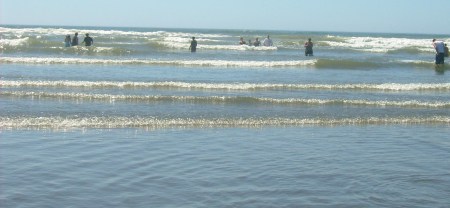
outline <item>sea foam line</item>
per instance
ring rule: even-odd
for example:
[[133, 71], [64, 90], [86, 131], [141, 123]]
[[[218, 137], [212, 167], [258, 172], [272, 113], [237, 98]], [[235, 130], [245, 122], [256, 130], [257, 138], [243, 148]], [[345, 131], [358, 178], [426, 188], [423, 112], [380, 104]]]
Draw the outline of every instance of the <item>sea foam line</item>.
[[430, 39], [420, 39], [398, 38], [374, 37], [341, 37], [343, 41], [322, 41], [322, 43], [325, 43], [330, 46], [335, 47], [349, 48], [366, 51], [372, 52], [385, 53], [391, 51], [400, 50], [406, 48], [414, 48], [420, 51], [425, 52], [432, 52], [434, 48], [430, 47]]
[[104, 89], [113, 88], [163, 88], [200, 89], [223, 90], [266, 90], [289, 89], [308, 90], [306, 89], [319, 90], [370, 90], [393, 91], [446, 91], [450, 90], [450, 83], [410, 83], [406, 84], [394, 83], [370, 84], [282, 84], [260, 83], [203, 83], [173, 82], [169, 81], [163, 82], [133, 82], [95, 81], [70, 81], [66, 80], [54, 81], [44, 81], [20, 80], [16, 81], [4, 80], [0, 80], [0, 87], [50, 87], [57, 88], [61, 87], [70, 88], [100, 88]]
[[179, 32], [157, 31], [140, 32], [138, 31], [127, 31], [110, 29], [110, 30], [81, 29], [47, 28], [38, 27], [34, 28], [16, 28], [0, 27], [0, 33], [7, 34], [12, 34], [20, 37], [24, 35], [31, 35], [54, 36], [63, 36], [68, 34], [72, 34], [76, 32], [83, 34], [88, 33], [92, 35], [98, 36], [111, 37], [125, 37], [129, 38], [131, 36], [147, 38], [152, 37], [184, 37], [188, 40], [190, 37], [194, 36], [200, 38], [218, 38], [229, 37], [231, 36], [220, 34], [194, 33]]
[[29, 57], [25, 58], [21, 57], [0, 57], [0, 63], [11, 63], [34, 64], [104, 64], [119, 65], [132, 64], [155, 65], [166, 65], [189, 66], [201, 66], [224, 67], [286, 67], [307, 66], [314, 65], [317, 60], [284, 61], [238, 61], [216, 60], [156, 60], [134, 59], [117, 60], [109, 59], [93, 59], [71, 58], [45, 58]]
[[198, 103], [212, 104], [223, 103], [227, 103], [234, 104], [238, 103], [249, 104], [255, 103], [266, 104], [289, 105], [355, 105], [364, 106], [387, 107], [385, 106], [394, 107], [430, 108], [450, 108], [450, 102], [423, 102], [415, 100], [403, 101], [393, 101], [381, 100], [377, 101], [365, 100], [328, 99], [312, 99], [290, 98], [281, 99], [273, 98], [226, 96], [211, 96], [207, 97], [195, 96], [174, 96], [152, 95], [123, 95], [101, 94], [71, 93], [30, 92], [18, 91], [5, 91], [0, 92], [0, 96], [31, 97], [34, 99], [42, 99], [46, 98], [63, 99], [92, 100], [98, 100], [110, 102], [120, 101], [131, 102], [175, 102]]
[[427, 124], [437, 124], [450, 125], [450, 117], [439, 116], [422, 118], [423, 117], [400, 117], [392, 118], [388, 117], [384, 118], [377, 117], [359, 118], [343, 118], [339, 119], [327, 118], [215, 118], [209, 119], [197, 118], [168, 118], [146, 117], [62, 117], [58, 116], [54, 117], [29, 117], [23, 116], [21, 117], [0, 117], [0, 129], [15, 129], [32, 128], [55, 129], [84, 128], [152, 128], [156, 129], [161, 128], [174, 128], [178, 127], [187, 128], [205, 128], [228, 127], [253, 127], [276, 126], [286, 126], [323, 125], [327, 126], [342, 125], [375, 125], [398, 124], [408, 125]]
[[[269, 47], [259, 47], [244, 45], [208, 45], [204, 44], [198, 46], [197, 49], [202, 50], [202, 49], [209, 50], [227, 50], [248, 51], [274, 51], [278, 50], [278, 47], [273, 46]], [[189, 48], [190, 44], [191, 43], [186, 43], [186, 41], [185, 41], [181, 43], [173, 42], [157, 42], [160, 44], [166, 46], [164, 47], [179, 49], [184, 49]]]

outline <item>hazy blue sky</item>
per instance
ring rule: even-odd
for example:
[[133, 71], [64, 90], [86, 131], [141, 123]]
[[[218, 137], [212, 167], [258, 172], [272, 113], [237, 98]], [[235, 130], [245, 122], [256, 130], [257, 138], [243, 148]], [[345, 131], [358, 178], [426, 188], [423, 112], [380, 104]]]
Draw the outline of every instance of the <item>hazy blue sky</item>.
[[231, 29], [262, 29], [312, 31], [345, 31], [368, 32], [390, 32], [411, 33], [450, 34], [450, 0], [307, 0], [277, 0], [273, 1], [261, 0], [122, 0], [0, 0], [0, 24], [91, 26], [161, 27], [176, 28], [208, 28]]

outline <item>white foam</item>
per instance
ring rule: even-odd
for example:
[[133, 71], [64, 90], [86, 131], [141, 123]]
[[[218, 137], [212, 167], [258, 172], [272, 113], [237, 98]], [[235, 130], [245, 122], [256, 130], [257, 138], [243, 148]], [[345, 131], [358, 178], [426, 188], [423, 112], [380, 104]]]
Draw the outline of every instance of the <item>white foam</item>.
[[360, 83], [362, 84], [287, 84], [265, 83], [200, 83], [178, 82], [173, 82], [169, 81], [165, 82], [131, 82], [93, 81], [70, 81], [66, 80], [56, 81], [43, 81], [21, 80], [17, 81], [5, 80], [0, 80], [0, 86], [5, 87], [59, 87], [82, 88], [173, 88], [196, 89], [227, 90], [276, 90], [280, 89], [303, 90], [307, 89], [320, 90], [369, 90], [392, 91], [423, 91], [427, 90], [432, 91], [450, 91], [450, 83], [408, 83], [404, 84], [396, 83], [368, 84]]
[[416, 64], [421, 64], [428, 65], [433, 64], [436, 62], [432, 61], [416, 60], [399, 60], [400, 63]]
[[[201, 44], [197, 46], [198, 51], [199, 50], [226, 50], [247, 51], [274, 51], [278, 50], [278, 48], [274, 46], [270, 47], [262, 47], [264, 46], [259, 47], [244, 45], [221, 45], [205, 44]], [[186, 50], [190, 45], [189, 39], [183, 38], [178, 38], [180, 37], [176, 38], [165, 38], [164, 41], [157, 41], [159, 44], [164, 46], [168, 48], [181, 49]], [[217, 42], [219, 41], [209, 40], [202, 40], [205, 42]]]
[[205, 119], [183, 118], [168, 118], [146, 117], [64, 117], [57, 116], [53, 117], [0, 117], [0, 129], [25, 129], [29, 128], [48, 129], [94, 128], [147, 128], [151, 129], [172, 128], [208, 128], [227, 127], [231, 128], [240, 127], [245, 127], [249, 128], [253, 127], [274, 126], [304, 126], [327, 125], [331, 126], [340, 125], [380, 125], [395, 124], [408, 125], [427, 124], [450, 125], [450, 117], [439, 116], [431, 117], [396, 117], [392, 118], [388, 117], [348, 118], [335, 119], [329, 118], [217, 118]]
[[[201, 50], [266, 50], [264, 51], [278, 50], [277, 47], [248, 47], [231, 44], [225, 39], [236, 38], [239, 37], [229, 35], [192, 32], [180, 32], [158, 31], [148, 32], [111, 30], [99, 30], [77, 29], [51, 28], [14, 28], [0, 27], [0, 35], [7, 37], [12, 40], [14, 38], [18, 39], [38, 37], [45, 39], [47, 37], [60, 37], [77, 32], [82, 35], [89, 32], [94, 37], [101, 37], [112, 41], [125, 39], [129, 40], [150, 41], [155, 42], [169, 48], [184, 49], [188, 48], [191, 37], [196, 37], [198, 41], [202, 43], [197, 47]], [[332, 47], [350, 49], [375, 53], [385, 53], [398, 50], [410, 50], [433, 54], [434, 50], [431, 44], [431, 39], [396, 38], [376, 37], [355, 37], [333, 36], [328, 35], [324, 37], [318, 37], [317, 46], [325, 45]], [[277, 42], [279, 47], [293, 49], [303, 48], [301, 43], [294, 40], [281, 39]], [[449, 38], [443, 41], [449, 41]], [[16, 43], [10, 43], [13, 45]]]
[[4, 34], [8, 33], [13, 34], [17, 36], [30, 35], [37, 36], [35, 35], [46, 36], [64, 36], [68, 34], [73, 34], [77, 32], [81, 34], [89, 33], [92, 36], [100, 36], [115, 37], [119, 36], [128, 37], [132, 36], [141, 37], [182, 37], [189, 38], [194, 36], [201, 38], [219, 38], [228, 37], [230, 36], [219, 34], [195, 33], [171, 32], [164, 31], [146, 32], [131, 31], [111, 30], [99, 30], [77, 29], [51, 28], [10, 28], [0, 27], [0, 34]]
[[370, 37], [342, 37], [343, 42], [331, 41], [320, 41], [332, 47], [348, 48], [366, 51], [370, 52], [374, 52], [383, 53], [395, 50], [398, 50], [406, 48], [415, 48], [420, 51], [425, 52], [433, 52], [434, 50], [431, 43], [431, 39], [419, 39], [397, 38], [392, 38]]
[[29, 39], [28, 37], [24, 37], [26, 38], [10, 39], [0, 39], [0, 47], [9, 46], [19, 46], [27, 44], [27, 43]]
[[[171, 36], [169, 37], [164, 37], [163, 39], [163, 43], [189, 43], [191, 41], [191, 37], [185, 37], [175, 36]], [[217, 40], [205, 38], [197, 38], [195, 39], [199, 42], [205, 43], [212, 42], [220, 42], [220, 40]]]
[[43, 98], [47, 97], [51, 98], [66, 99], [97, 100], [105, 100], [109, 102], [119, 101], [148, 102], [158, 101], [181, 102], [215, 103], [258, 103], [300, 105], [353, 105], [366, 106], [383, 107], [390, 106], [388, 107], [433, 108], [450, 108], [450, 102], [424, 102], [415, 100], [399, 101], [377, 100], [372, 101], [370, 100], [356, 100], [334, 99], [310, 99], [288, 98], [283, 99], [271, 98], [249, 97], [238, 97], [216, 96], [203, 97], [199, 96], [173, 96], [151, 95], [124, 95], [102, 94], [70, 93], [31, 92], [17, 91], [1, 91], [0, 95], [7, 96], [24, 97]]
[[285, 67], [308, 66], [314, 65], [316, 62], [316, 60], [288, 61], [239, 61], [217, 60], [158, 60], [136, 59], [126, 59], [122, 60], [106, 59], [93, 59], [71, 58], [45, 58], [27, 57], [29, 58], [21, 57], [0, 57], [0, 63], [14, 63], [37, 64], [114, 64], [114, 65], [131, 64], [163, 65], [193, 66], [200, 66], [223, 67]]

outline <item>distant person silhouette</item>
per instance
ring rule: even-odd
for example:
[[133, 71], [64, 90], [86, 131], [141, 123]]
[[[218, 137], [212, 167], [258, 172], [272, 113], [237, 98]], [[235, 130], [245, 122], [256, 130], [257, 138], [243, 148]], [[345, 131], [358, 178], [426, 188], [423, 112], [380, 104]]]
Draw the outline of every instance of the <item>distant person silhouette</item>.
[[447, 44], [445, 44], [444, 51], [445, 57], [449, 57], [449, 47], [448, 49]]
[[305, 56], [313, 56], [313, 41], [312, 43], [311, 38], [309, 38], [307, 42], [306, 41], [304, 45], [305, 49]]
[[242, 45], [246, 45], [246, 43], [244, 39], [243, 40], [243, 36], [242, 38], [241, 36], [239, 44]]
[[191, 40], [190, 47], [189, 48], [192, 53], [196, 52], [197, 44], [197, 40], [196, 42], [195, 37], [192, 37], [192, 42]]
[[78, 34], [77, 31], [72, 39], [71, 45], [73, 46], [77, 46], [78, 44]]
[[64, 42], [65, 43], [65, 47], [70, 47], [71, 45], [71, 39], [70, 35], [66, 35]]
[[255, 42], [252, 44], [256, 47], [257, 47], [261, 45], [261, 41], [260, 43], [259, 38], [256, 38]]
[[263, 42], [263, 46], [269, 47], [274, 45], [273, 44], [272, 40], [271, 40], [269, 35], [267, 35], [267, 39], [266, 37]]
[[93, 45], [94, 41], [93, 40], [89, 35], [87, 32], [85, 35], [86, 36], [83, 41], [82, 43], [85, 43], [85, 46], [89, 46]]

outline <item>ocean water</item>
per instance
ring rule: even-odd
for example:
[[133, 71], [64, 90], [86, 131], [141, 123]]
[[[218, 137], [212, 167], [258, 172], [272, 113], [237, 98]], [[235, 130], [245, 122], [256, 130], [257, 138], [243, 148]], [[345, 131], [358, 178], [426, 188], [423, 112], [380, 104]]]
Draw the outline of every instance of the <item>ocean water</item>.
[[[448, 64], [437, 70], [434, 65], [434, 50], [431, 45], [432, 37], [449, 42], [450, 35], [350, 33], [330, 32], [270, 31], [142, 28], [61, 27], [2, 25], [0, 33], [0, 207], [448, 207], [450, 191], [450, 79]], [[80, 43], [87, 32], [94, 38], [94, 47], [64, 47], [64, 35], [79, 33]], [[274, 43], [273, 47], [239, 46], [239, 38], [263, 40], [269, 33]], [[314, 43], [314, 56], [305, 58], [303, 44], [310, 37]], [[199, 42], [197, 53], [188, 52], [189, 42], [194, 35]]]

